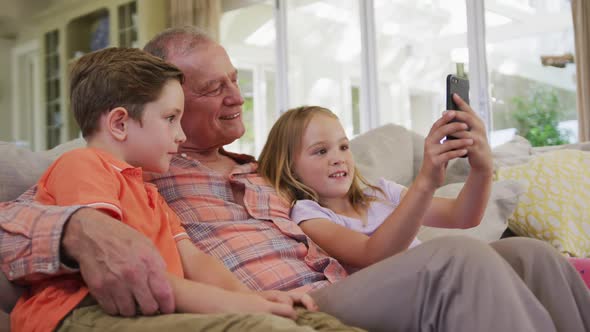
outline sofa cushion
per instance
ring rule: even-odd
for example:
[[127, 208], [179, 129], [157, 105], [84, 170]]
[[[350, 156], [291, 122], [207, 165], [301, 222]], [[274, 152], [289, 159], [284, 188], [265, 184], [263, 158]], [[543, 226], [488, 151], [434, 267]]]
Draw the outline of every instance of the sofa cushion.
[[382, 177], [403, 185], [409, 185], [413, 179], [414, 163], [413, 136], [410, 131], [400, 126], [392, 124], [388, 124], [358, 136], [351, 140], [350, 145], [357, 167], [362, 175], [372, 183], [376, 183], [378, 179]]
[[[488, 242], [499, 240], [503, 232], [507, 229], [509, 216], [512, 215], [517, 205], [519, 198], [526, 190], [526, 186], [518, 181], [507, 180], [503, 181], [493, 182], [490, 198], [480, 225], [469, 229], [453, 229], [435, 228], [422, 226], [418, 234], [418, 238], [422, 241], [426, 241], [440, 236], [451, 235], [464, 235], [473, 237]], [[435, 196], [455, 198], [463, 187], [463, 183], [453, 183], [439, 188], [435, 194]]]
[[18, 147], [15, 144], [6, 142], [0, 142], [0, 184], [0, 201], [7, 201], [15, 199], [29, 188], [34, 185], [53, 160], [64, 152], [75, 148], [85, 146], [84, 139], [77, 139], [72, 141], [62, 144], [51, 150], [42, 152], [33, 152], [27, 149]]
[[590, 200], [590, 153], [577, 150], [556, 150], [536, 155], [528, 163], [499, 169], [497, 175], [499, 179], [518, 179], [525, 180], [528, 184], [528, 188], [519, 203], [514, 216], [509, 219], [509, 227], [515, 234], [540, 239], [550, 243], [563, 253], [578, 257], [590, 257]]
[[51, 162], [48, 156], [41, 153], [34, 153], [27, 149], [17, 147], [14, 143], [0, 142], [0, 184], [0, 201], [8, 201], [16, 198], [33, 185], [35, 184], [38, 179]]

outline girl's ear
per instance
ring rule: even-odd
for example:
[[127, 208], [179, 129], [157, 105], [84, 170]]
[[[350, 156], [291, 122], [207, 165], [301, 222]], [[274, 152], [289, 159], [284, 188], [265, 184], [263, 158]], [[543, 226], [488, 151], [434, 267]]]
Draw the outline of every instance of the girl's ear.
[[108, 112], [106, 120], [106, 124], [107, 130], [112, 136], [115, 140], [120, 141], [125, 141], [127, 137], [128, 133], [128, 123], [131, 119], [126, 109], [122, 107], [117, 107]]

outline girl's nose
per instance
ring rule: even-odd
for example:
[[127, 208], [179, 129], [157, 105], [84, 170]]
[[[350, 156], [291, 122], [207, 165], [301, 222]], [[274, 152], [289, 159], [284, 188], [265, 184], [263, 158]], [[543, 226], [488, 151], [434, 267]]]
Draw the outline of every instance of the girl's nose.
[[343, 160], [338, 158], [332, 160], [332, 165], [339, 165], [343, 163]]

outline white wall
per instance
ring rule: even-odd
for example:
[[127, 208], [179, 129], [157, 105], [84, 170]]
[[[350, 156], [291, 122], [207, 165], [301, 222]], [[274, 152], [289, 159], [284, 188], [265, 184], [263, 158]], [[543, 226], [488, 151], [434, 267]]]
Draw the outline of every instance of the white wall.
[[11, 64], [11, 50], [14, 45], [14, 41], [9, 39], [0, 38], [0, 140], [5, 141], [11, 141], [13, 137], [12, 124], [12, 105]]

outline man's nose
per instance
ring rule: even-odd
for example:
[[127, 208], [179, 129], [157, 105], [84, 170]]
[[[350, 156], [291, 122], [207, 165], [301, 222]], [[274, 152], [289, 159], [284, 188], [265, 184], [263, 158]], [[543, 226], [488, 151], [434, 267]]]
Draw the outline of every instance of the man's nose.
[[242, 97], [240, 89], [237, 83], [231, 84], [228, 90], [228, 92], [224, 99], [224, 104], [227, 106], [241, 106], [244, 102], [244, 98]]

